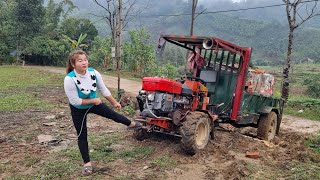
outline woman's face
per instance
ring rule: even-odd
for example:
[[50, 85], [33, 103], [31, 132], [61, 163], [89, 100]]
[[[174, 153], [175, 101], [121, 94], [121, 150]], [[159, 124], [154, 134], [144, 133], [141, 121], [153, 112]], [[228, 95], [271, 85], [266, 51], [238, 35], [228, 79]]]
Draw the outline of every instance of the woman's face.
[[81, 54], [79, 55], [77, 55], [75, 61], [74, 69], [79, 73], [80, 73], [80, 74], [85, 72], [87, 70], [88, 66], [88, 60], [86, 56], [87, 55]]

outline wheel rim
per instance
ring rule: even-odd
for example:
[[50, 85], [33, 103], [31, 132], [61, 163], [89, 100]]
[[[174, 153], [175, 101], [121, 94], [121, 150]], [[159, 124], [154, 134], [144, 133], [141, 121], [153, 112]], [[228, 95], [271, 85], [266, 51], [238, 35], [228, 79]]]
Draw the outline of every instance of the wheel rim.
[[270, 141], [271, 140], [275, 137], [277, 124], [276, 119], [277, 118], [273, 118], [271, 122], [270, 127], [268, 133], [268, 140]]
[[206, 141], [207, 135], [208, 130], [204, 123], [200, 123], [197, 128], [196, 131], [196, 145], [201, 148], [202, 147], [204, 146]]

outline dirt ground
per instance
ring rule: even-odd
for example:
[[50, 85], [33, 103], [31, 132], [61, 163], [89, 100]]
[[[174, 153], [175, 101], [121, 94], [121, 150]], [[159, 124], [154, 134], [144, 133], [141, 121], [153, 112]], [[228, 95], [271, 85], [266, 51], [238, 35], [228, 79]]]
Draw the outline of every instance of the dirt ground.
[[[132, 132], [126, 130], [124, 126], [91, 114], [88, 122], [89, 132], [100, 133], [122, 133], [126, 138], [113, 149], [122, 149], [129, 146], [142, 146], [146, 147], [150, 146], [154, 147], [154, 153], [145, 159], [139, 159], [135, 160], [134, 165], [126, 163], [120, 159], [104, 164], [96, 160], [92, 160], [94, 164], [104, 177], [103, 179], [114, 179], [122, 174], [129, 175], [135, 174], [133, 179], [213, 179], [259, 179], [259, 177], [268, 177], [272, 179], [279, 179], [288, 177], [292, 163], [303, 163], [314, 162], [319, 163], [320, 158], [304, 146], [304, 141], [320, 129], [320, 122], [311, 121], [288, 116], [284, 116], [279, 136], [274, 142], [268, 143], [258, 140], [255, 136], [255, 129], [247, 127], [230, 131], [218, 127], [215, 132], [215, 137], [205, 150], [193, 156], [189, 156], [182, 152], [179, 145], [179, 139], [166, 136], [154, 136], [141, 142], [132, 138]], [[32, 176], [36, 168], [40, 168], [43, 163], [44, 159], [54, 152], [64, 149], [76, 144], [75, 137], [75, 131], [73, 127], [67, 102], [62, 86], [50, 89], [44, 87], [40, 87], [34, 91], [47, 92], [41, 95], [43, 99], [47, 100], [54, 104], [58, 104], [57, 107], [49, 111], [30, 110], [16, 113], [9, 112], [0, 114], [1, 123], [0, 130], [0, 150], [1, 154], [0, 158], [0, 179], [13, 175]], [[164, 170], [160, 173], [159, 169], [150, 166], [150, 160], [163, 155], [170, 155], [170, 158], [176, 162], [175, 166]], [[37, 136], [41, 134], [51, 135], [61, 140], [55, 144], [39, 144]], [[252, 152], [259, 154], [257, 158], [247, 158], [246, 154]], [[80, 169], [69, 179], [76, 179], [81, 174]], [[37, 166], [28, 166], [30, 157], [37, 157], [32, 159]], [[1, 167], [13, 167], [16, 170], [1, 169]], [[43, 125], [48, 122], [54, 122], [54, 125]], [[267, 174], [273, 172], [274, 176]], [[79, 164], [81, 167], [81, 161], [79, 158]]]

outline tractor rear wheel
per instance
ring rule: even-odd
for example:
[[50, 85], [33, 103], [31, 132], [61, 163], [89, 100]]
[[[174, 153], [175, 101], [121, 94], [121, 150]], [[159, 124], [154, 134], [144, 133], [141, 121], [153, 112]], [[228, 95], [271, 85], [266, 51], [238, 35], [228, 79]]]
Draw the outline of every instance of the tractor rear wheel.
[[258, 138], [262, 140], [270, 141], [273, 140], [276, 134], [277, 130], [278, 122], [277, 123], [278, 119], [277, 114], [274, 112], [272, 111], [266, 115], [261, 116], [258, 124], [257, 135]]
[[211, 126], [210, 125], [210, 120], [207, 114], [200, 112], [193, 112], [186, 116], [185, 120], [182, 124], [182, 128], [181, 126], [180, 131], [182, 137], [181, 142], [182, 149], [187, 153], [191, 155], [192, 155], [196, 154], [199, 150], [204, 149], [207, 145], [210, 139]]

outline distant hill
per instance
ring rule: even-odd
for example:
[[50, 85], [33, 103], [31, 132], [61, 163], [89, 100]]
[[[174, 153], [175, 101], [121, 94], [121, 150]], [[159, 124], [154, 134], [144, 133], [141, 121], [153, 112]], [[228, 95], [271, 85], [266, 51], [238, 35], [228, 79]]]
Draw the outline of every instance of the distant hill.
[[[268, 8], [224, 13], [201, 14], [197, 17], [194, 29], [194, 34], [200, 36], [213, 36], [230, 41], [238, 45], [252, 47], [253, 51], [252, 57], [254, 62], [259, 65], [275, 64], [282, 64], [286, 54], [288, 33], [287, 21], [284, 6]], [[131, 16], [131, 20], [125, 30], [146, 27], [155, 39], [160, 33], [177, 34], [189, 34], [190, 24], [190, 15], [174, 16], [155, 16], [158, 15], [183, 14], [191, 14], [191, 2], [178, 0], [167, 0], [157, 1], [139, 0], [135, 7], [134, 16]], [[320, 16], [308, 22], [295, 33], [294, 50], [293, 57], [295, 62], [299, 62], [303, 59], [310, 58], [320, 63], [320, 53], [318, 49], [320, 46]], [[199, 0], [198, 13], [206, 9], [206, 12], [211, 12], [252, 7], [258, 7], [284, 3], [280, 0], [247, 0], [240, 3], [235, 3], [225, 0], [216, 1], [206, 0]], [[106, 12], [92, 1], [74, 0], [75, 4], [78, 6], [79, 10], [74, 12], [73, 16], [91, 19], [95, 24], [101, 36], [105, 36], [109, 34], [108, 28], [105, 21], [98, 17], [91, 15], [90, 13], [98, 15]], [[141, 9], [141, 13], [135, 13]]]

